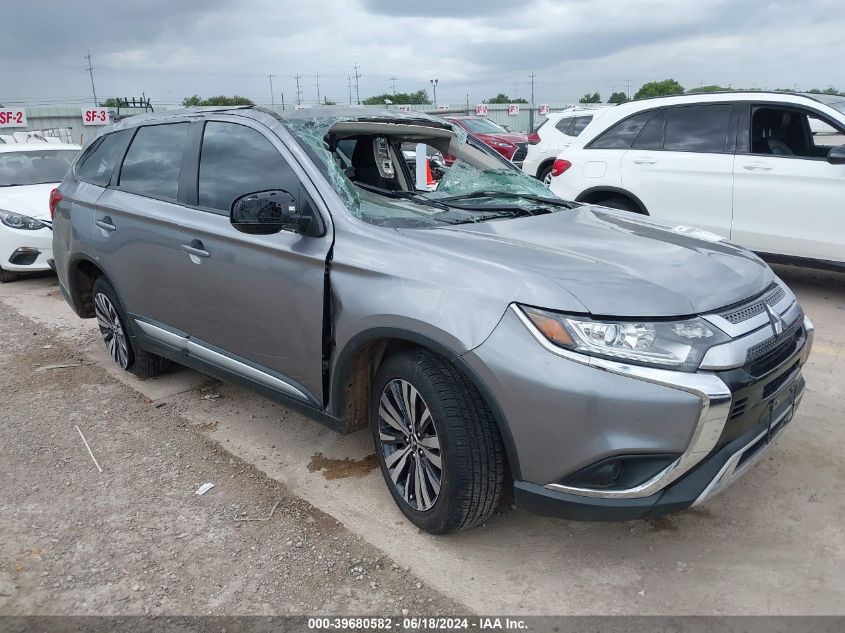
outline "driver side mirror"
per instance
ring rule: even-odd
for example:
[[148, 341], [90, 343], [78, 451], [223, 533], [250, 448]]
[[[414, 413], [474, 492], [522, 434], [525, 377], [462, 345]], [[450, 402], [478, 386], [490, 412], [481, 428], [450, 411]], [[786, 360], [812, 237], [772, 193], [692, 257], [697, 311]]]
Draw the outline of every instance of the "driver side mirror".
[[283, 230], [292, 230], [300, 233], [305, 231], [310, 223], [310, 217], [305, 217], [298, 212], [296, 199], [288, 192], [283, 190], [268, 190], [244, 195], [234, 201], [230, 211], [230, 221], [234, 228], [244, 233], [265, 235], [279, 232]]
[[827, 162], [831, 164], [845, 164], [845, 145], [839, 145], [831, 148], [827, 156]]

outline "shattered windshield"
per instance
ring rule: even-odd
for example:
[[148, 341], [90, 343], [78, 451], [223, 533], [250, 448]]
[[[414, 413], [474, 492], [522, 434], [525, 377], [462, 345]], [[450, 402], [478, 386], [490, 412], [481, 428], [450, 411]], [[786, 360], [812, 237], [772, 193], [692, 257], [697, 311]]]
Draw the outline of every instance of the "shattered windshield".
[[449, 126], [435, 119], [407, 118], [363, 118], [354, 116], [284, 118], [283, 123], [309, 155], [353, 214], [360, 219], [377, 225], [393, 227], [423, 227], [511, 218], [557, 211], [570, 205], [558, 199], [540, 182], [524, 174], [471, 138], [459, 126]]

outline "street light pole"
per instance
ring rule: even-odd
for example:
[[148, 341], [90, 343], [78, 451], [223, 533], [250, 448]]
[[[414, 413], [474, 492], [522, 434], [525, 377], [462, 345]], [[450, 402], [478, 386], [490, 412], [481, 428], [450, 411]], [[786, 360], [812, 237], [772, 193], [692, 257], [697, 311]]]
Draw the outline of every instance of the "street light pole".
[[274, 106], [274, 96], [273, 83], [272, 79], [274, 78], [274, 74], [269, 74], [268, 76], [270, 84], [271, 100], [271, 106]]
[[435, 109], [437, 109], [437, 101], [436, 90], [438, 83], [438, 79], [435, 78], [430, 80], [433, 90], [433, 100]]

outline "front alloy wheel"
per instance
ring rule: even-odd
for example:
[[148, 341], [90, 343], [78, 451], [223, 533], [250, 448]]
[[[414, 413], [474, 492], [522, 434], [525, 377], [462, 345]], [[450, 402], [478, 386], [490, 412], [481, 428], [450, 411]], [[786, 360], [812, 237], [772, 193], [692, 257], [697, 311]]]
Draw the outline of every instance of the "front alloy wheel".
[[95, 294], [94, 301], [95, 313], [101, 334], [112, 359], [123, 369], [127, 369], [130, 359], [126, 336], [123, 325], [117, 311], [108, 296], [102, 292]]
[[440, 493], [442, 473], [440, 442], [429, 408], [415, 387], [404, 379], [393, 379], [385, 386], [380, 399], [378, 415], [379, 448], [394, 487], [401, 499], [412, 508], [421, 512], [429, 511], [436, 502]]

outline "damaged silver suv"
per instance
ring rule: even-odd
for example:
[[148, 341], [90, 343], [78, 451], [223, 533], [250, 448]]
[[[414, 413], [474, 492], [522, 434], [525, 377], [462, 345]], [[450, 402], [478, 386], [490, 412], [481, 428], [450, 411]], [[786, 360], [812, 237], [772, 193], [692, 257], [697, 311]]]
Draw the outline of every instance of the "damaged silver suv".
[[436, 534], [483, 523], [512, 485], [517, 505], [534, 512], [584, 520], [627, 520], [679, 510], [705, 501], [745, 472], [789, 423], [805, 391], [801, 370], [810, 350], [814, 329], [789, 290], [757, 256], [696, 228], [661, 224], [631, 213], [556, 199], [547, 189], [447, 122], [423, 114], [315, 109], [280, 115], [257, 107], [176, 111], [125, 119], [91, 142], [51, 198], [55, 265], [63, 293], [80, 317], [95, 317], [111, 357], [123, 368], [148, 378], [164, 371], [171, 361], [235, 382], [290, 406], [343, 433], [370, 428], [387, 487], [402, 512], [418, 527]]

